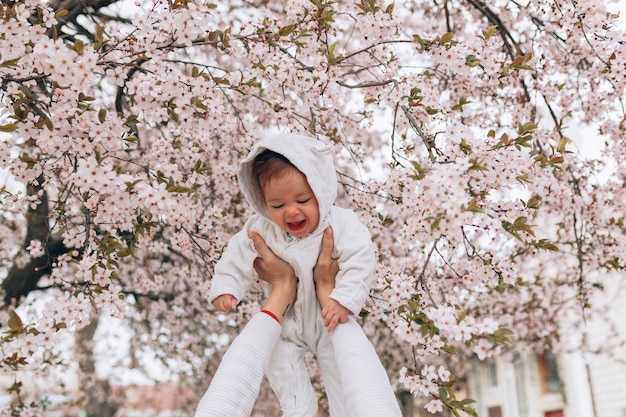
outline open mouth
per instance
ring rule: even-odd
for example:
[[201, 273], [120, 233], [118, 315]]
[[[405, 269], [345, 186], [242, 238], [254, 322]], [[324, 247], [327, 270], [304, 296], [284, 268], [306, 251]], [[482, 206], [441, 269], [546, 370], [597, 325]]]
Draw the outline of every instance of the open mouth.
[[302, 220], [298, 222], [288, 222], [287, 225], [290, 231], [295, 232], [301, 231], [305, 226], [306, 222], [306, 220]]

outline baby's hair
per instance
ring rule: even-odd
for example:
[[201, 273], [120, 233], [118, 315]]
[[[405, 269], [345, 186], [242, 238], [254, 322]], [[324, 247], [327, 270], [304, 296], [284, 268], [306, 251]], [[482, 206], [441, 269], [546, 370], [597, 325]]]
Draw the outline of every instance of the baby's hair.
[[252, 165], [252, 171], [253, 175], [258, 181], [260, 186], [267, 181], [283, 174], [289, 168], [297, 169], [287, 158], [280, 154], [270, 150], [266, 149], [256, 156]]

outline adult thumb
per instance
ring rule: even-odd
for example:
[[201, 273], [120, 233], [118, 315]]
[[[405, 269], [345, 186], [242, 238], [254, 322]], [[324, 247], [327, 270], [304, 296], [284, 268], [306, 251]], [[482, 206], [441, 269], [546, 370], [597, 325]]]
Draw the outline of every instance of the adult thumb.
[[334, 245], [334, 240], [332, 227], [328, 226], [324, 231], [322, 239], [321, 248], [318, 258], [318, 261], [324, 261], [331, 262], [332, 258], [332, 252]]
[[263, 238], [256, 232], [248, 232], [248, 236], [252, 241], [257, 252], [262, 259], [269, 256], [272, 252], [266, 244]]

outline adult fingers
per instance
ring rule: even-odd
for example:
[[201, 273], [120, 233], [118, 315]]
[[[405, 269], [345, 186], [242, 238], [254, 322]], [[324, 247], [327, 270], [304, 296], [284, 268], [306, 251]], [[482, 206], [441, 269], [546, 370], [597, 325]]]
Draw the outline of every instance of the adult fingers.
[[261, 258], [268, 259], [275, 255], [272, 251], [267, 245], [262, 237], [258, 233], [254, 232], [249, 232], [248, 237], [252, 240], [255, 247], [257, 251]]
[[324, 230], [320, 252], [318, 256], [318, 264], [330, 264], [332, 261], [332, 250], [334, 246], [334, 240], [332, 227], [329, 226]]

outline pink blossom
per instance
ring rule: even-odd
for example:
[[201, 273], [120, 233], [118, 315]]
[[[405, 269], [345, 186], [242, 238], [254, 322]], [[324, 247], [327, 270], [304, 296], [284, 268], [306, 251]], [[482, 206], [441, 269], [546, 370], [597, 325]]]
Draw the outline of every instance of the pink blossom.
[[435, 399], [428, 402], [424, 407], [427, 411], [433, 414], [441, 412], [443, 409], [443, 403], [439, 400]]

